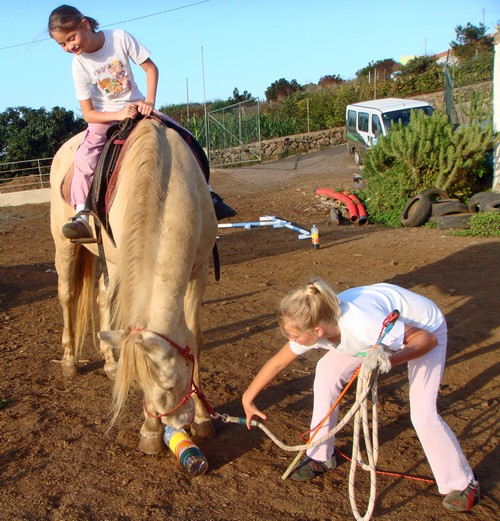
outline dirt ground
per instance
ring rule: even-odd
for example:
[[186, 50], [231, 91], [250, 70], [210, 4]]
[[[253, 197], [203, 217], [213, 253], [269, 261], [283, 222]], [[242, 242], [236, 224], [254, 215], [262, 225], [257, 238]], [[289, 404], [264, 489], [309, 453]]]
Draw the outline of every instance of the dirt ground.
[[[89, 338], [78, 378], [65, 382], [60, 371], [62, 317], [57, 297], [48, 204], [0, 208], [0, 318], [2, 335], [0, 350], [0, 520], [90, 521], [195, 520], [354, 520], [348, 496], [349, 461], [341, 458], [337, 469], [306, 484], [280, 478], [295, 455], [280, 450], [262, 431], [216, 421], [216, 438], [199, 443], [210, 464], [208, 474], [189, 480], [168, 451], [150, 457], [137, 451], [143, 409], [140, 391], [133, 391], [117, 424], [108, 432], [112, 382], [106, 378], [97, 348]], [[484, 500], [468, 514], [448, 514], [441, 508], [441, 498], [434, 484], [385, 474], [377, 476], [377, 499], [373, 519], [388, 520], [498, 519], [498, 414], [499, 276], [500, 240], [454, 237], [441, 230], [424, 228], [388, 230], [371, 225], [332, 225], [328, 210], [313, 193], [313, 187], [349, 188], [353, 174], [359, 172], [342, 147], [249, 168], [213, 171], [212, 185], [239, 213], [231, 222], [252, 222], [264, 215], [275, 215], [309, 229], [313, 222], [320, 226], [321, 248], [313, 251], [309, 240], [299, 240], [296, 232], [285, 228], [221, 229], [219, 245], [222, 267], [221, 281], [210, 278], [203, 307], [205, 344], [202, 367], [206, 395], [218, 412], [242, 416], [241, 395], [259, 368], [284, 343], [277, 330], [275, 311], [279, 298], [314, 274], [326, 278], [338, 291], [357, 285], [386, 281], [415, 290], [435, 300], [446, 313], [450, 331], [448, 359], [438, 404], [442, 415], [460, 439], [464, 452], [480, 478]], [[409, 420], [406, 368], [400, 366], [379, 380], [380, 410], [380, 445], [379, 470], [431, 479], [430, 470]], [[308, 429], [312, 402], [313, 373], [318, 354], [301, 358], [278, 377], [261, 395], [258, 403], [268, 414], [267, 426], [285, 443], [300, 444], [299, 434]], [[369, 494], [368, 474], [359, 469], [356, 483], [358, 507], [363, 515]], [[352, 430], [350, 423], [336, 438], [341, 453], [351, 454]], [[341, 409], [346, 413], [354, 399], [351, 391]]]

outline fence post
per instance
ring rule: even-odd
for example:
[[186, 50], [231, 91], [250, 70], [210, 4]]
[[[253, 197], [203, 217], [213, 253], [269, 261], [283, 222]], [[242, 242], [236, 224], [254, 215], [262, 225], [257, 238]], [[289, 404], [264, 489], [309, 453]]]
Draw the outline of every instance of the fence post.
[[43, 183], [42, 172], [40, 163], [40, 159], [37, 159], [38, 170], [39, 174], [40, 184], [40, 188], [43, 188]]

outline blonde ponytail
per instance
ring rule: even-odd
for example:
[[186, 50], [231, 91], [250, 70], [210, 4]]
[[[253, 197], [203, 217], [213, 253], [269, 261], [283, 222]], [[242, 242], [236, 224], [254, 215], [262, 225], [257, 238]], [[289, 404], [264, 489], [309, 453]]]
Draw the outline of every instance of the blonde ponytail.
[[293, 291], [284, 297], [280, 303], [278, 309], [278, 319], [280, 327], [283, 331], [283, 326], [285, 322], [293, 322], [296, 327], [303, 331], [311, 330], [321, 322], [328, 322], [335, 321], [340, 314], [340, 302], [332, 288], [326, 282], [320, 278], [314, 278], [304, 286]]

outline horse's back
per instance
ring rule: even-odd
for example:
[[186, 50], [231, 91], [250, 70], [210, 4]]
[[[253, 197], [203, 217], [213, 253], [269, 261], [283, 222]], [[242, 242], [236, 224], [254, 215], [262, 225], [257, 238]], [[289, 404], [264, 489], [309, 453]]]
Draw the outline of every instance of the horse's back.
[[84, 132], [82, 132], [67, 140], [58, 150], [54, 156], [51, 167], [50, 178], [51, 188], [57, 190], [60, 183], [73, 163], [76, 151], [83, 140]]

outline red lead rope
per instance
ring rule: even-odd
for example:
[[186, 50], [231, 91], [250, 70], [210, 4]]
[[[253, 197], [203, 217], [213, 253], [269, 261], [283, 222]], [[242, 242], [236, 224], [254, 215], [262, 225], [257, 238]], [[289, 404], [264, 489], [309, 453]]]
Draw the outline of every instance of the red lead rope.
[[386, 336], [393, 327], [400, 315], [400, 313], [396, 308], [384, 319], [380, 333], [378, 338], [376, 342], [376, 345], [380, 344], [385, 336]]

